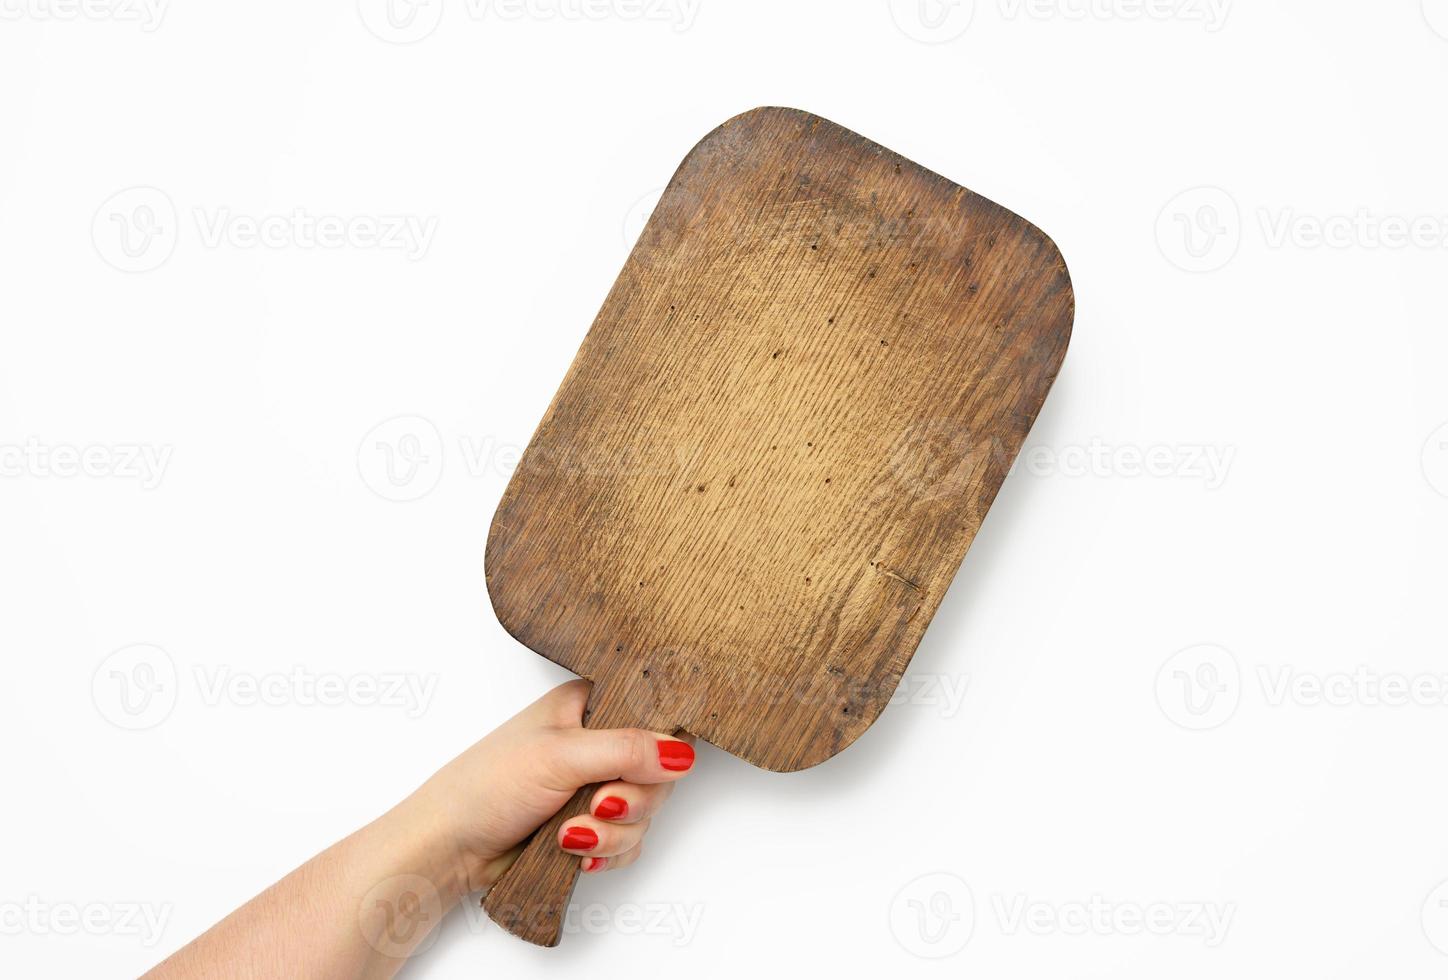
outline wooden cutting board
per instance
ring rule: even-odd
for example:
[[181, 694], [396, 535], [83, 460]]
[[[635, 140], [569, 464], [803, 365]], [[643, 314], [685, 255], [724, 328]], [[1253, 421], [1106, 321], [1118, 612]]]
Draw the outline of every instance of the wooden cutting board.
[[[689, 732], [758, 766], [783, 772], [816, 765], [846, 748], [871, 724], [890, 699], [1060, 369], [1074, 313], [1067, 266], [1051, 240], [1025, 219], [834, 123], [796, 109], [760, 108], [735, 117], [710, 133], [686, 156], [658, 203], [514, 473], [492, 522], [485, 559], [488, 591], [502, 626], [531, 650], [593, 681], [587, 725]], [[483, 903], [499, 924], [533, 943], [556, 945], [579, 863], [555, 844], [558, 825], [586, 808], [590, 787], [544, 827]]]

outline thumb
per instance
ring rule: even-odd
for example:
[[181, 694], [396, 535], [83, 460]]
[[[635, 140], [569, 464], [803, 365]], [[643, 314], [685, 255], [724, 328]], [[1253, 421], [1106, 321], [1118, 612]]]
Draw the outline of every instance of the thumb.
[[604, 729], [599, 730], [579, 728], [562, 733], [553, 746], [553, 770], [575, 787], [618, 779], [639, 784], [651, 784], [673, 781], [685, 775], [693, 766], [695, 756], [692, 744], [684, 739], [636, 728]]

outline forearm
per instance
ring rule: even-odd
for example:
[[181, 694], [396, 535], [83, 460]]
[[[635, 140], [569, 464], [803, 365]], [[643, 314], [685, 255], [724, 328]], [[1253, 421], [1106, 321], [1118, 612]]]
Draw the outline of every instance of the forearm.
[[589, 730], [581, 726], [589, 686], [577, 681], [559, 686], [454, 759], [397, 807], [302, 865], [147, 974], [163, 980], [185, 977], [390, 978], [464, 896], [490, 887], [510, 865], [529, 836], [583, 786], [597, 784], [589, 811], [561, 826], [556, 844], [591, 872], [624, 868], [635, 860], [650, 819], [694, 761], [692, 747], [667, 735], [633, 729]]
[[445, 915], [471, 888], [483, 886], [489, 869], [468, 866], [423, 790], [290, 873], [147, 974], [161, 980], [179, 977], [391, 977]]

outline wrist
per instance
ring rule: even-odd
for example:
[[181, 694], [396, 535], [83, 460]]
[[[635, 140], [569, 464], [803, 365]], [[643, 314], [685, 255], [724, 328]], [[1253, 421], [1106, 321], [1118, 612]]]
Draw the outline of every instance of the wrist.
[[518, 849], [489, 848], [477, 841], [464, 816], [457, 814], [454, 801], [430, 780], [381, 818], [402, 853], [411, 854], [413, 862], [426, 869], [423, 873], [434, 881], [449, 908], [467, 895], [489, 888], [513, 862]]
[[379, 846], [397, 857], [394, 872], [421, 875], [436, 888], [446, 911], [477, 887], [480, 871], [477, 860], [460, 848], [457, 837], [442, 811], [420, 790], [382, 816], [374, 825], [380, 836]]

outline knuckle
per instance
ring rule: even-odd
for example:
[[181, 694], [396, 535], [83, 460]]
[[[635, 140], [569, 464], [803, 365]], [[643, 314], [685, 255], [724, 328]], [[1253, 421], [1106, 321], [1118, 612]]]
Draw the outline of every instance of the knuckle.
[[647, 734], [639, 729], [621, 729], [618, 733], [618, 760], [623, 771], [635, 771], [642, 767], [647, 758], [647, 745], [649, 738]]
[[538, 770], [543, 782], [552, 788], [561, 789], [566, 788], [576, 781], [573, 760], [574, 748], [570, 740], [562, 732], [542, 734], [539, 738], [535, 757], [538, 761]]

